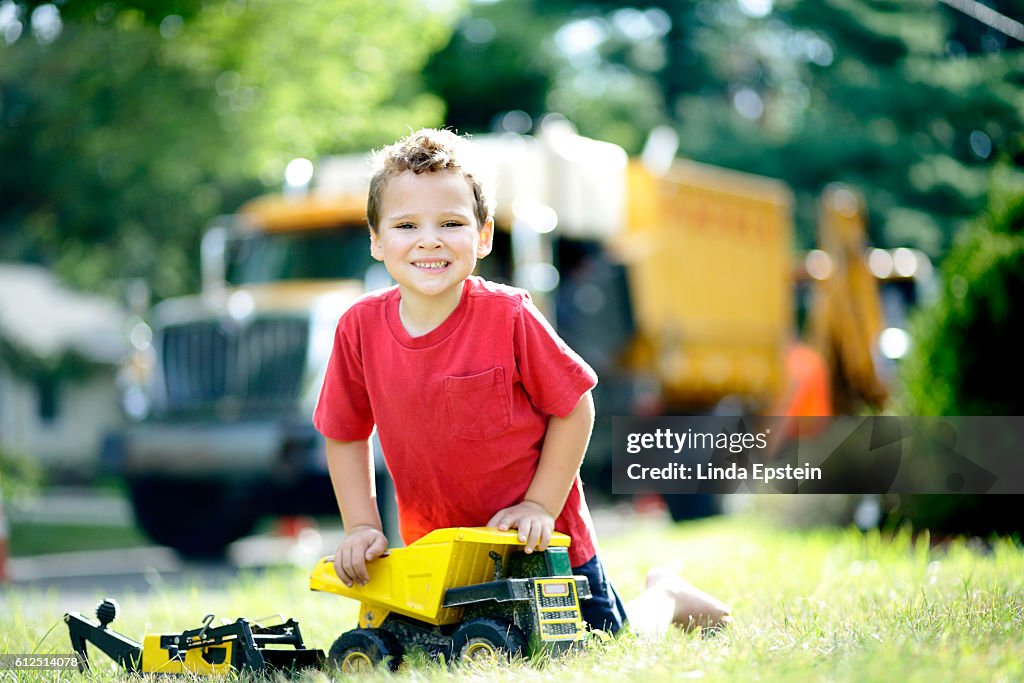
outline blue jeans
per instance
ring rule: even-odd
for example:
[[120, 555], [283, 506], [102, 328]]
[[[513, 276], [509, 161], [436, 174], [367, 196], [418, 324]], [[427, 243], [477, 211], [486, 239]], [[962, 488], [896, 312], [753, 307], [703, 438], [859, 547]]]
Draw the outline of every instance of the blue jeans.
[[590, 599], [580, 600], [581, 616], [594, 629], [599, 629], [614, 634], [618, 632], [624, 624], [626, 619], [625, 609], [619, 596], [605, 574], [604, 567], [596, 555], [581, 566], [573, 568], [573, 574], [586, 576], [589, 582], [592, 595]]

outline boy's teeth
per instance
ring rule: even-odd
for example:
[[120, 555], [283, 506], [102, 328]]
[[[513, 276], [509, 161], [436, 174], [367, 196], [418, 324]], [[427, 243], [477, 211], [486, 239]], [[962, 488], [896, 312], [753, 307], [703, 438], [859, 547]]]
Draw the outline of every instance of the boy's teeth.
[[446, 267], [448, 264], [448, 262], [433, 262], [431, 263], [419, 263], [418, 265], [421, 267], [431, 269], [440, 269]]

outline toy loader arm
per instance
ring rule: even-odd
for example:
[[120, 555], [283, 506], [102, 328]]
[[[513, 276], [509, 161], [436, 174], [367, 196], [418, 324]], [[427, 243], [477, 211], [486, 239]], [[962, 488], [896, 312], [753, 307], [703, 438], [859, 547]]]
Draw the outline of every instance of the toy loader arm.
[[[291, 672], [307, 668], [322, 669], [325, 654], [320, 650], [311, 650], [304, 647], [298, 623], [292, 618], [278, 625], [265, 626], [243, 618], [221, 626], [211, 627], [215, 615], [208, 614], [201, 627], [178, 633], [146, 635], [142, 644], [111, 630], [108, 625], [116, 618], [118, 609], [116, 601], [106, 598], [97, 608], [98, 623], [73, 612], [65, 614], [73, 650], [78, 656], [78, 669], [83, 673], [90, 668], [86, 643], [91, 642], [130, 674], [155, 673], [201, 675], [208, 674], [225, 674], [232, 670], [262, 673], [269, 670]], [[292, 646], [284, 650], [279, 646]]]
[[113, 659], [128, 672], [139, 673], [142, 656], [142, 645], [75, 612], [65, 613], [64, 619], [68, 626], [72, 648], [79, 658], [78, 667], [80, 672], [85, 672], [89, 667], [86, 643], [90, 642]]

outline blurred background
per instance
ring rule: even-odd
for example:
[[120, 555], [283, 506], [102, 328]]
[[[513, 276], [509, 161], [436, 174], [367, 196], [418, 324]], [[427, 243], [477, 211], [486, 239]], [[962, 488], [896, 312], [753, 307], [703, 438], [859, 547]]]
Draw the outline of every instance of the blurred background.
[[[473, 136], [495, 167], [499, 204], [497, 249], [481, 266], [483, 275], [529, 288], [567, 341], [599, 371], [598, 423], [584, 473], [595, 501], [684, 519], [719, 512], [724, 501], [704, 496], [622, 501], [610, 491], [610, 418], [614, 415], [702, 414], [819, 415], [846, 414], [1021, 415], [1020, 340], [1024, 275], [1024, 3], [1019, 0], [662, 0], [658, 1], [402, 0], [131, 0], [58, 2], [0, 1], [0, 511], [0, 575], [10, 554], [18, 580], [42, 570], [26, 558], [66, 550], [160, 543], [187, 557], [217, 557], [253, 530], [295, 534], [307, 516], [336, 516], [318, 438], [309, 423], [338, 315], [357, 295], [390, 282], [369, 257], [364, 217], [367, 152], [422, 126], [448, 126]], [[959, 532], [1017, 531], [1023, 522], [1016, 498], [877, 497], [802, 499], [796, 518], [876, 526], [900, 521]]]

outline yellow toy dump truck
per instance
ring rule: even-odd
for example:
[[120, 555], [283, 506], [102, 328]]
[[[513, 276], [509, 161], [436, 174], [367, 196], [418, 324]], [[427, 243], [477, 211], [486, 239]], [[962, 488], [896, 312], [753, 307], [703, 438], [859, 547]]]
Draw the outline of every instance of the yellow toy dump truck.
[[405, 548], [396, 549], [367, 565], [370, 579], [365, 585], [345, 586], [335, 572], [332, 556], [321, 560], [310, 575], [310, 589], [343, 595], [360, 601], [359, 627], [342, 634], [329, 649], [328, 660], [343, 671], [367, 670], [383, 662], [393, 670], [398, 667], [406, 650], [421, 648], [433, 657], [444, 656], [446, 660], [473, 659], [500, 656], [531, 655], [541, 649], [561, 651], [584, 639], [587, 627], [581, 617], [579, 600], [592, 597], [587, 578], [572, 575], [568, 552], [569, 536], [555, 532], [546, 551], [525, 554], [515, 531], [502, 532], [491, 528], [449, 528], [434, 531]]

